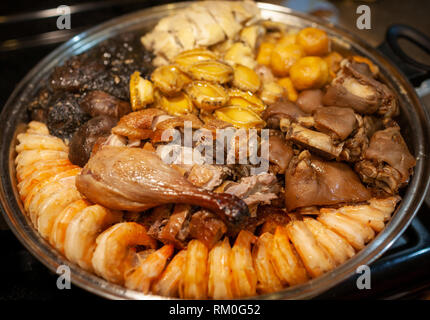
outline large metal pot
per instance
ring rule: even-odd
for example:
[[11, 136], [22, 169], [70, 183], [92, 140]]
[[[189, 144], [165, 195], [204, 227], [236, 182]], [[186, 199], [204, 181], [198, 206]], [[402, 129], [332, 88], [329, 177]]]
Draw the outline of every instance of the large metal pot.
[[[179, 3], [155, 7], [117, 18], [76, 36], [55, 50], [32, 69], [16, 88], [4, 107], [0, 119], [0, 171], [1, 175], [0, 196], [5, 219], [14, 233], [30, 252], [51, 270], [55, 272], [58, 266], [63, 264], [70, 265], [73, 283], [87, 290], [104, 297], [122, 299], [156, 299], [161, 297], [139, 293], [110, 283], [86, 271], [71, 263], [49, 245], [33, 228], [25, 213], [17, 192], [14, 166], [16, 135], [23, 130], [28, 120], [26, 110], [27, 104], [55, 67], [70, 57], [85, 51], [106, 39], [125, 31], [141, 30], [142, 34], [154, 26], [159, 19], [181, 8], [187, 7], [188, 3]], [[407, 188], [402, 195], [403, 199], [392, 219], [385, 228], [376, 238], [354, 257], [329, 273], [301, 285], [289, 288], [278, 292], [257, 297], [267, 299], [298, 299], [314, 297], [337, 284], [353, 274], [360, 265], [369, 264], [383, 254], [408, 226], [422, 203], [429, 184], [430, 162], [428, 158], [430, 154], [429, 116], [417, 97], [414, 89], [404, 74], [377, 50], [349, 33], [330, 24], [280, 6], [259, 3], [263, 17], [282, 22], [293, 27], [300, 28], [312, 25], [326, 30], [333, 39], [338, 50], [349, 50], [368, 57], [379, 66], [383, 80], [398, 94], [401, 107], [401, 115], [399, 119], [404, 137], [411, 151], [418, 158], [415, 172]], [[385, 47], [385, 53], [389, 51], [391, 41]], [[428, 73], [421, 76], [418, 81], [428, 77]]]

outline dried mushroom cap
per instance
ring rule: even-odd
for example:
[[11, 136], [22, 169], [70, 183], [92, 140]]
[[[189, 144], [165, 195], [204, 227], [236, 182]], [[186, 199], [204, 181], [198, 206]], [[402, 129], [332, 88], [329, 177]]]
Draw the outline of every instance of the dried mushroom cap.
[[245, 91], [256, 92], [260, 89], [261, 83], [260, 79], [257, 73], [253, 70], [243, 65], [238, 64], [234, 66], [233, 85], [238, 88]]
[[247, 91], [242, 91], [238, 89], [229, 89], [228, 93], [230, 98], [229, 103], [231, 105], [235, 105], [245, 107], [250, 109], [258, 114], [260, 114], [264, 111], [266, 107], [262, 100], [255, 94], [252, 93]]
[[155, 69], [151, 76], [151, 79], [156, 87], [165, 94], [170, 95], [175, 94], [182, 90], [187, 84], [191, 82], [188, 76], [180, 71], [176, 66], [170, 65], [162, 66]]
[[222, 62], [215, 60], [210, 60], [206, 61], [198, 62], [194, 64], [189, 68], [188, 73], [194, 80], [201, 80], [213, 82], [223, 84], [228, 82], [231, 80], [233, 73], [233, 69], [228, 65]]
[[230, 123], [237, 128], [243, 128], [247, 129], [252, 128], [261, 128], [265, 126], [265, 122], [261, 119], [259, 115], [247, 108], [239, 106], [228, 106], [215, 111], [215, 116], [220, 120]]
[[227, 91], [220, 85], [212, 83], [205, 81], [193, 81], [186, 89], [187, 93], [195, 105], [199, 108], [204, 110], [211, 111], [219, 108], [225, 105], [229, 98]]

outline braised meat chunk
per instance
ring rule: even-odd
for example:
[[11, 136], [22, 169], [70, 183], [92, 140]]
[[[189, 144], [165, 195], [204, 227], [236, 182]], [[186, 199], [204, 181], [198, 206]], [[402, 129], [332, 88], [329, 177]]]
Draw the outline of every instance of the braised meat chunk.
[[280, 187], [278, 183], [275, 175], [271, 174], [263, 174], [265, 173], [242, 178], [237, 182], [233, 182], [226, 187], [224, 191], [229, 194], [234, 195], [241, 199], [247, 204], [249, 208], [252, 208], [251, 213], [252, 216], [255, 216], [256, 209], [259, 204], [270, 204], [272, 200], [278, 199], [278, 194], [280, 191]]
[[324, 157], [328, 159], [335, 159], [339, 157], [343, 149], [343, 144], [336, 141], [329, 135], [318, 131], [307, 128], [301, 124], [295, 123], [291, 123], [286, 119], [281, 119], [281, 129], [286, 132], [286, 139], [293, 142], [298, 145], [311, 150], [319, 155]]
[[[154, 237], [164, 243], [170, 243], [174, 244], [178, 248], [182, 248], [186, 246], [186, 242], [189, 232], [189, 224], [191, 216], [191, 206], [182, 204], [176, 204], [173, 211], [168, 218], [164, 226], [156, 233], [152, 233]], [[154, 228], [151, 227], [150, 232]]]
[[292, 121], [296, 120], [300, 117], [306, 116], [306, 113], [300, 109], [297, 105], [285, 99], [282, 99], [269, 106], [263, 113], [262, 118], [266, 121], [269, 128], [275, 129], [279, 129], [281, 119], [288, 119]]
[[271, 165], [270, 169], [272, 173], [279, 174], [284, 174], [285, 171], [294, 154], [292, 148], [285, 140], [280, 134], [275, 133], [269, 136], [269, 161]]
[[350, 61], [344, 60], [341, 64], [341, 69], [328, 87], [322, 101], [324, 105], [331, 106], [346, 107], [354, 109], [357, 112], [364, 114], [370, 114], [377, 113], [386, 117], [396, 116], [398, 113], [398, 103], [392, 91], [384, 84], [370, 77], [368, 72], [361, 73], [363, 69], [352, 65]]
[[349, 108], [329, 107], [322, 107], [317, 109], [316, 109], [313, 117], [315, 122], [315, 128], [321, 132], [326, 133], [330, 135], [336, 139], [342, 141], [346, 139], [357, 127], [357, 119], [355, 114], [353, 110]]
[[313, 114], [315, 110], [316, 110], [321, 107], [323, 107], [322, 101], [323, 97], [323, 93], [322, 90], [318, 89], [311, 89], [309, 90], [303, 90], [298, 96], [296, 103], [299, 108], [304, 112], [309, 114]]
[[340, 162], [328, 162], [312, 155], [307, 151], [303, 151], [300, 155], [292, 160], [285, 174], [285, 204], [288, 210], [291, 211], [297, 208], [313, 206], [336, 205], [344, 203], [355, 203], [365, 201], [371, 198], [371, 194], [361, 182], [359, 178], [349, 166]]
[[231, 171], [227, 166], [219, 165], [214, 165], [204, 164], [200, 165], [195, 163], [192, 167], [188, 175], [187, 179], [194, 185], [205, 189], [211, 191], [220, 185], [221, 185], [225, 178], [230, 175]]
[[206, 210], [201, 210], [194, 213], [191, 218], [189, 225], [189, 237], [192, 239], [197, 239], [203, 242], [208, 248], [212, 248], [227, 232], [227, 227], [223, 221], [216, 215]]
[[173, 244], [176, 248], [181, 249], [185, 248], [189, 240], [193, 239], [197, 239], [201, 241], [210, 249], [227, 231], [227, 226], [217, 215], [205, 210], [198, 210], [190, 205], [180, 204], [175, 204], [172, 211], [171, 205], [165, 205], [154, 208], [152, 212], [148, 212], [143, 215], [143, 223], [149, 227], [148, 234], [165, 244]]
[[415, 165], [416, 161], [409, 151], [407, 146], [401, 134], [398, 125], [384, 130], [377, 131], [372, 137], [368, 148], [364, 154], [364, 160], [356, 164], [355, 169], [359, 174], [363, 182], [379, 187], [389, 194], [393, 194], [397, 192], [399, 188], [403, 186], [407, 183]]

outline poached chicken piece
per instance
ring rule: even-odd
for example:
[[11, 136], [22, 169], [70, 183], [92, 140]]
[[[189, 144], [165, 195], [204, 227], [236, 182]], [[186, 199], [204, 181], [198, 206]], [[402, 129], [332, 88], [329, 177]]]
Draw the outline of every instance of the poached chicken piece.
[[217, 214], [225, 221], [235, 224], [241, 224], [249, 215], [248, 207], [242, 200], [230, 194], [214, 193], [195, 187], [176, 170], [166, 164], [153, 152], [137, 148], [104, 146], [92, 156], [77, 179], [76, 183], [79, 191], [89, 199], [106, 207], [118, 210], [143, 211], [162, 204], [173, 203], [179, 203], [197, 205], [210, 210]]
[[156, 55], [154, 62], [155, 65], [162, 65], [166, 63], [182, 51], [204, 46], [214, 45], [228, 39], [234, 39], [239, 33], [245, 23], [251, 19], [258, 19], [260, 13], [258, 8], [254, 2], [250, 1], [231, 2], [227, 1], [206, 1], [193, 4], [183, 10], [178, 11], [174, 14], [160, 20], [156, 27], [150, 32], [141, 38], [143, 45], [149, 50], [153, 51]]

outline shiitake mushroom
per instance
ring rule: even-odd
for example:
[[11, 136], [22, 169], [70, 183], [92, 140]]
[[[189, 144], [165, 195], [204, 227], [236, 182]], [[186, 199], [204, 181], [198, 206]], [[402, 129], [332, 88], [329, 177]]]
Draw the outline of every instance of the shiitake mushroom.
[[129, 102], [119, 99], [103, 91], [95, 90], [88, 93], [81, 99], [80, 104], [81, 109], [92, 117], [94, 117], [102, 115], [111, 117], [119, 120], [122, 116], [130, 112], [131, 112], [131, 107]]
[[99, 138], [105, 137], [109, 135], [112, 128], [116, 125], [117, 121], [115, 118], [104, 115], [100, 115], [91, 119], [81, 126], [74, 134], [71, 140], [69, 148], [69, 159], [72, 163], [81, 167], [85, 166], [89, 159], [94, 145]]

